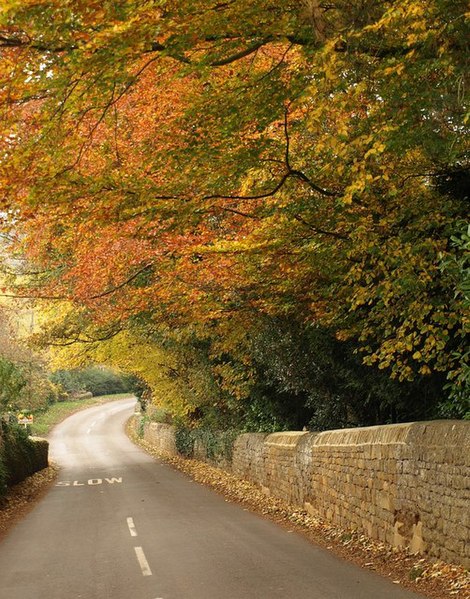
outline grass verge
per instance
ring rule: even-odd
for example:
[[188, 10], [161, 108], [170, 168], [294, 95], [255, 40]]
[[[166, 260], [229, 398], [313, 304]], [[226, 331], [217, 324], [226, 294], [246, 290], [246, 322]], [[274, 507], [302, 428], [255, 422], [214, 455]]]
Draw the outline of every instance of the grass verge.
[[58, 402], [50, 406], [49, 410], [34, 416], [34, 422], [30, 427], [31, 435], [44, 437], [48, 435], [53, 427], [72, 414], [86, 408], [120, 399], [131, 398], [132, 393], [121, 393], [123, 394], [106, 395], [93, 397], [88, 399], [71, 401]]

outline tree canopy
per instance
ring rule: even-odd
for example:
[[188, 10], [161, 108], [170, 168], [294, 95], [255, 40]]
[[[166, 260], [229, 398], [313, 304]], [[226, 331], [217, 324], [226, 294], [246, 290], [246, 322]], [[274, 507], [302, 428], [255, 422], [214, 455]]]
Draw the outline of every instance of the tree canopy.
[[[31, 270], [18, 273], [11, 293], [63, 304], [48, 327], [46, 343], [104, 348], [156, 386], [155, 377], [164, 377], [168, 389], [177, 380], [176, 399], [188, 412], [207, 401], [225, 405], [251, 397], [257, 381], [281, 394], [312, 396], [312, 378], [295, 392], [279, 383], [295, 351], [278, 370], [266, 366], [266, 340], [274, 353], [283, 345], [278, 333], [290, 322], [297, 348], [308, 338], [308, 355], [327, 351], [323, 340], [347, 353], [363, 369], [362, 360], [382, 380], [379, 370], [413, 389], [432, 387], [441, 398], [450, 393], [450, 412], [461, 416], [468, 408], [468, 253], [467, 226], [469, 182], [468, 101], [469, 17], [467, 4], [459, 0], [378, 0], [275, 2], [268, 0], [198, 2], [130, 0], [122, 2], [7, 0], [0, 18], [1, 206], [4, 229], [15, 238], [17, 251], [26, 254]], [[325, 403], [356, 392], [349, 390], [325, 392]], [[414, 410], [404, 410], [402, 418], [424, 414]], [[441, 392], [446, 376], [453, 388]]]

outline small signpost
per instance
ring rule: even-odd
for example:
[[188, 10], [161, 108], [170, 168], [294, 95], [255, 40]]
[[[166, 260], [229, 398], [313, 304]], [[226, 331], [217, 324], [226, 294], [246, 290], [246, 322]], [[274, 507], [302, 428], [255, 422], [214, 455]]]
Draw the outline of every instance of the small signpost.
[[16, 420], [18, 420], [18, 424], [22, 425], [26, 428], [29, 425], [33, 424], [34, 420], [34, 416], [32, 414], [25, 416], [24, 417], [21, 413]]

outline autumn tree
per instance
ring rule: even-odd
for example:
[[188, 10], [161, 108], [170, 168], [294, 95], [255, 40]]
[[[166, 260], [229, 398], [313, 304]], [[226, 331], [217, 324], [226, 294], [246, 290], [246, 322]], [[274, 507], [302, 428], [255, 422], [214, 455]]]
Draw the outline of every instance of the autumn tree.
[[[18, 251], [25, 252], [37, 275], [18, 282], [13, 293], [76, 306], [55, 329], [60, 343], [94, 344], [128, 336], [165, 354], [166, 363], [179, 372], [188, 343], [196, 328], [195, 353], [202, 337], [211, 349], [221, 344], [213, 330], [227, 330], [235, 320], [256, 334], [264, 327], [245, 323], [265, 318], [292, 319], [306, 331], [319, 326], [360, 354], [368, 365], [402, 381], [432, 381], [438, 386], [448, 373], [460, 390], [454, 397], [466, 396], [468, 308], [448, 265], [461, 257], [449, 239], [460, 231], [468, 209], [468, 109], [465, 79], [468, 68], [468, 15], [465, 3], [446, 0], [383, 2], [368, 0], [322, 5], [313, 0], [282, 5], [266, 0], [219, 3], [169, 1], [108, 3], [57, 1], [30, 3], [11, 0], [1, 15], [0, 99], [2, 106], [2, 202], [5, 226], [17, 239]], [[237, 345], [231, 348], [222, 379], [214, 378], [210, 359], [208, 383], [217, 398], [239, 366]], [[235, 397], [252, 375], [253, 357], [228, 396]], [[161, 358], [159, 353], [144, 369], [148, 374]], [[191, 382], [190, 405], [199, 403]], [[196, 373], [200, 367], [197, 360], [185, 370]], [[461, 402], [453, 412], [461, 415], [466, 409]]]

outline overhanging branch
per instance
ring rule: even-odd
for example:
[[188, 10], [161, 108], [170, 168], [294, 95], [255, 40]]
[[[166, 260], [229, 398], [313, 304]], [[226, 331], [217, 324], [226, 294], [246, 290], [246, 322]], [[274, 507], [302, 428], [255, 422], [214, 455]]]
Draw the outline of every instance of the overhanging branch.
[[[84, 301], [100, 299], [116, 292], [129, 284], [145, 271], [150, 269], [153, 265], [153, 263], [148, 263], [143, 267], [123, 282], [104, 291], [103, 292], [82, 298]], [[23, 294], [25, 295], [2, 293], [0, 297], [16, 299], [23, 299], [57, 301], [73, 301], [78, 299], [71, 295], [37, 295]]]

